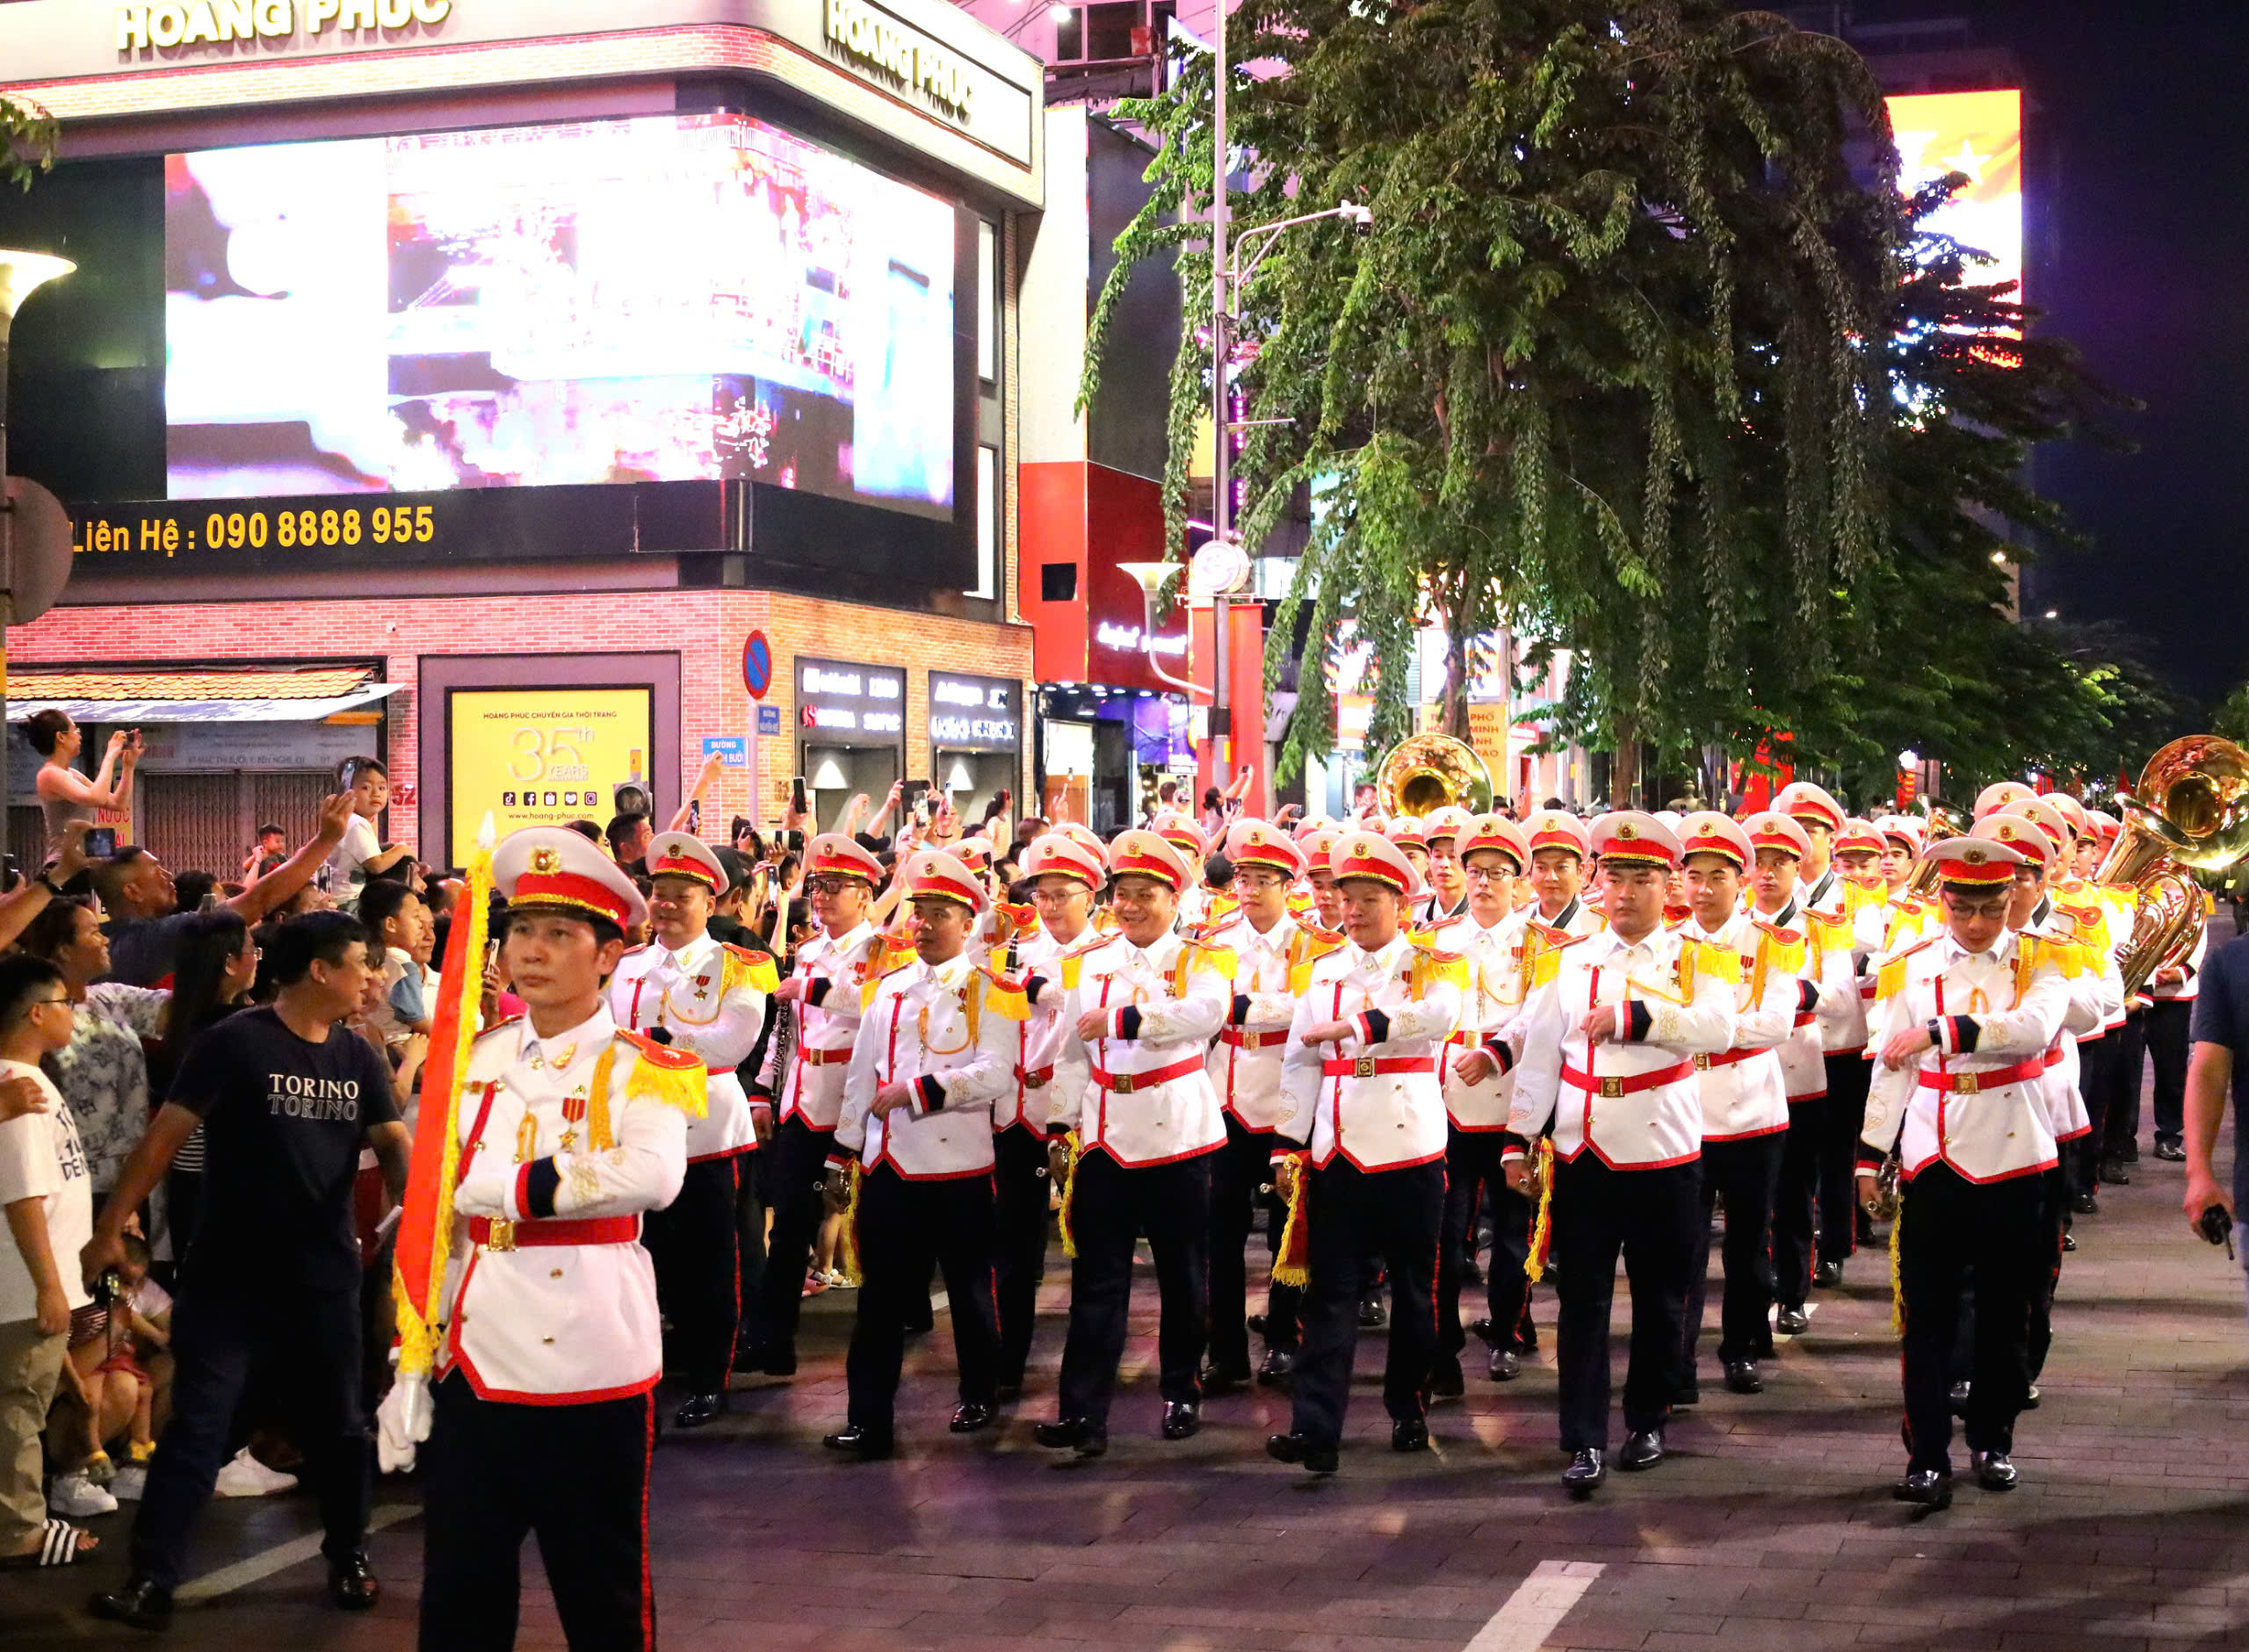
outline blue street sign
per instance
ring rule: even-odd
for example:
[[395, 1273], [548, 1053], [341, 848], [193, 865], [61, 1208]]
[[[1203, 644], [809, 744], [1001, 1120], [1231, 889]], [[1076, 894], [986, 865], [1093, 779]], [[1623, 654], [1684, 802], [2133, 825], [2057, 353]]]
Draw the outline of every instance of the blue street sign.
[[705, 737], [702, 743], [704, 758], [719, 757], [727, 768], [747, 768], [748, 761], [748, 736], [722, 735]]
[[761, 704], [757, 706], [757, 733], [762, 736], [779, 734], [781, 731], [779, 709], [777, 705]]

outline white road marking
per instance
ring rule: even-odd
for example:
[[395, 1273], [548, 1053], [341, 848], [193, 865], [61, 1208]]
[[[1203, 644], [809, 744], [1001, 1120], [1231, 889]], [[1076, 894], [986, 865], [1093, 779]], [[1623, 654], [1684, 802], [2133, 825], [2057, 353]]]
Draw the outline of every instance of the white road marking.
[[[175, 1600], [181, 1604], [213, 1598], [319, 1556], [323, 1538], [316, 1533], [295, 1539], [191, 1581], [176, 1591]], [[419, 1505], [385, 1505], [373, 1511], [367, 1524], [370, 1532], [392, 1526], [420, 1513]]]
[[1537, 1652], [1604, 1569], [1603, 1563], [1543, 1560], [1465, 1647], [1464, 1652]]

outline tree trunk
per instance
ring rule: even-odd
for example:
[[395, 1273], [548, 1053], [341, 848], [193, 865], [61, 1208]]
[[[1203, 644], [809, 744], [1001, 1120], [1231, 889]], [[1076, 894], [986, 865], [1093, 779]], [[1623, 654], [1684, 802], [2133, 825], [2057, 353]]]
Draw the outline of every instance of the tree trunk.
[[1447, 632], [1446, 677], [1440, 710], [1439, 731], [1464, 741], [1469, 738], [1468, 698], [1468, 642], [1459, 630], [1458, 609], [1448, 617]]
[[1616, 725], [1616, 742], [1609, 801], [1609, 808], [1618, 810], [1639, 807], [1637, 793], [1639, 782], [1636, 720], [1623, 718]]

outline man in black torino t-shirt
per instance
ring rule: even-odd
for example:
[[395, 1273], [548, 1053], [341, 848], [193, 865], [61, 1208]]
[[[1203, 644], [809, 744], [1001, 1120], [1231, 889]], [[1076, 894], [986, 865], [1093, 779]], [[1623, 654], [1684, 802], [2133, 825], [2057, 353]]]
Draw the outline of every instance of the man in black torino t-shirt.
[[103, 1221], [81, 1258], [89, 1280], [122, 1259], [122, 1224], [159, 1181], [181, 1143], [199, 1122], [206, 1132], [206, 1213], [182, 1268], [175, 1312], [173, 1413], [153, 1461], [131, 1540], [131, 1576], [122, 1589], [94, 1597], [94, 1614], [151, 1629], [167, 1625], [191, 1524], [213, 1490], [234, 1414], [254, 1365], [272, 1358], [292, 1362], [290, 1391], [301, 1401], [307, 1469], [320, 1494], [331, 1598], [347, 1608], [372, 1606], [378, 1591], [364, 1547], [372, 1491], [370, 1444], [361, 1405], [360, 1271], [351, 1194], [362, 1146], [376, 1150], [394, 1197], [402, 1196], [410, 1154], [407, 1129], [399, 1121], [387, 1059], [340, 1022], [358, 1006], [371, 973], [367, 931], [350, 915], [320, 911], [283, 925], [269, 957], [280, 991], [275, 1004], [216, 1022], [191, 1045], [164, 1105], [122, 1171]]

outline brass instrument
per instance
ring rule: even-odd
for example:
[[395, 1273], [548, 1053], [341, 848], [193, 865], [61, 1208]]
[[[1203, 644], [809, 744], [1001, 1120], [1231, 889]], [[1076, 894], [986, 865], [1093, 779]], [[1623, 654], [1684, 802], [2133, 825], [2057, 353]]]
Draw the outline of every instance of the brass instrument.
[[[1906, 887], [1906, 896], [1925, 900], [1934, 893], [1941, 876], [1941, 863], [1925, 856], [1914, 863]], [[1966, 835], [1968, 829], [1954, 814], [1933, 804], [1925, 804], [1925, 811], [1927, 828], [1927, 841], [1934, 842], [1945, 838]]]
[[2125, 816], [2123, 828], [2094, 876], [2099, 883], [2134, 887], [2137, 898], [2130, 934], [2117, 949], [2117, 959], [2127, 997], [2137, 995], [2159, 971], [2184, 962], [2200, 941], [2207, 913], [2204, 894], [2190, 870], [2222, 870], [2249, 852], [2249, 751], [2214, 735], [2196, 735], [2173, 741], [2159, 750], [2144, 767], [2132, 799], [2120, 799]]
[[1444, 807], [1461, 804], [1478, 815], [1492, 810], [1495, 790], [1487, 766], [1472, 747], [1457, 739], [1439, 733], [1421, 733], [1407, 738], [1385, 756], [1376, 772], [1378, 807], [1386, 816], [1425, 816]]

